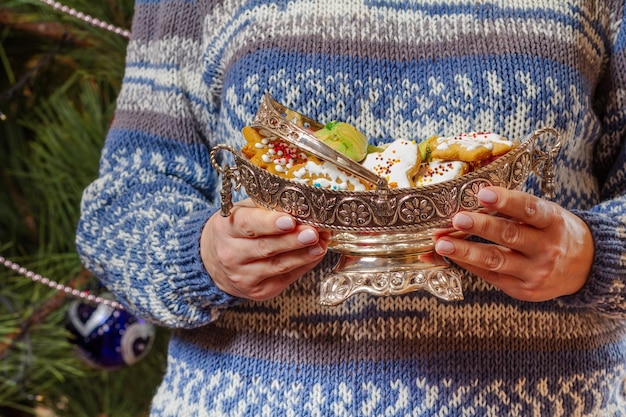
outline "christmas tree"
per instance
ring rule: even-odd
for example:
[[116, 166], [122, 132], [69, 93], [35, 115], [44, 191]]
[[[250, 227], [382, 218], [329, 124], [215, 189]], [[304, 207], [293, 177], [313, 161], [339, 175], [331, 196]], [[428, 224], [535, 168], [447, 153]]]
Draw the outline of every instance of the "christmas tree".
[[[157, 328], [153, 346], [139, 362], [119, 369], [92, 366], [77, 354], [77, 341], [67, 324], [69, 306], [95, 304], [58, 289], [73, 289], [81, 294], [96, 294], [103, 290], [96, 278], [84, 269], [77, 255], [74, 240], [82, 191], [97, 175], [99, 156], [113, 113], [124, 70], [124, 57], [133, 10], [133, 0], [69, 0], [62, 2], [27, 0], [3, 0], [0, 6], [0, 257], [4, 262], [0, 267], [0, 416], [50, 415], [61, 417], [145, 416], [153, 393], [163, 374], [168, 333]], [[57, 282], [53, 289], [42, 279], [34, 280], [23, 269]], [[10, 268], [11, 264], [23, 267], [22, 271]]]

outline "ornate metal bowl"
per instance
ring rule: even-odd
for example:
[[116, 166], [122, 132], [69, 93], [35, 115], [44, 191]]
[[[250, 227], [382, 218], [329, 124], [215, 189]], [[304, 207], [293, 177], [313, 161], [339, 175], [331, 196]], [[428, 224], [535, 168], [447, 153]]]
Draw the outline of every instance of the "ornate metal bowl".
[[[228, 216], [232, 207], [232, 181], [236, 188], [243, 186], [247, 194], [258, 206], [291, 214], [299, 222], [332, 231], [329, 249], [342, 255], [331, 273], [322, 280], [319, 302], [326, 305], [338, 305], [356, 293], [367, 293], [378, 296], [398, 295], [418, 290], [425, 290], [444, 300], [462, 300], [463, 295], [461, 282], [464, 272], [434, 252], [433, 232], [463, 236], [451, 228], [452, 217], [460, 211], [485, 211], [478, 203], [476, 195], [481, 188], [488, 186], [501, 186], [510, 189], [519, 189], [532, 172], [540, 177], [543, 196], [552, 199], [554, 190], [554, 174], [553, 159], [561, 146], [558, 132], [551, 128], [542, 128], [530, 134], [515, 148], [484, 167], [450, 181], [414, 188], [390, 189], [383, 187], [366, 191], [339, 191], [300, 184], [275, 175], [251, 163], [238, 151], [227, 145], [218, 145], [211, 151], [211, 163], [222, 176], [221, 203], [222, 215]], [[264, 114], [254, 120], [257, 126], [267, 126], [274, 132], [281, 132], [281, 137], [293, 135], [295, 126], [286, 120], [268, 120]], [[215, 155], [223, 149], [234, 155], [235, 166], [220, 166]], [[540, 138], [548, 134], [554, 141], [550, 150], [542, 151]]]

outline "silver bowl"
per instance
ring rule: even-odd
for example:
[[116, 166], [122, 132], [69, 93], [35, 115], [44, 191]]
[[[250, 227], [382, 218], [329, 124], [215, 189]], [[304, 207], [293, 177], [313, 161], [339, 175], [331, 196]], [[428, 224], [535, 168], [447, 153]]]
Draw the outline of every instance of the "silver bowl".
[[[227, 145], [219, 145], [211, 150], [211, 163], [222, 176], [221, 201], [221, 215], [228, 216], [233, 205], [232, 198], [233, 180], [236, 188], [243, 187], [250, 198], [260, 207], [291, 214], [298, 222], [331, 231], [329, 250], [340, 253], [339, 260], [330, 274], [323, 278], [320, 291], [320, 303], [326, 305], [338, 305], [356, 293], [367, 293], [377, 296], [391, 296], [424, 289], [442, 300], [463, 300], [462, 281], [465, 272], [434, 252], [433, 233], [448, 233], [462, 238], [466, 236], [452, 229], [452, 216], [461, 211], [486, 211], [480, 205], [476, 196], [480, 189], [489, 186], [499, 186], [511, 189], [519, 189], [533, 172], [540, 178], [543, 197], [552, 198], [554, 191], [554, 169], [553, 160], [561, 145], [558, 132], [552, 128], [542, 128], [531, 133], [512, 150], [485, 166], [453, 180], [416, 188], [389, 189], [381, 182], [378, 189], [363, 191], [339, 191], [300, 184], [273, 174], [253, 164], [237, 150]], [[301, 133], [299, 127], [277, 113], [261, 107], [252, 126], [268, 128], [266, 133], [279, 134], [283, 139], [298, 137]], [[234, 155], [235, 166], [220, 165], [216, 154], [224, 149]], [[548, 135], [553, 141], [548, 151], [541, 150], [543, 135]]]

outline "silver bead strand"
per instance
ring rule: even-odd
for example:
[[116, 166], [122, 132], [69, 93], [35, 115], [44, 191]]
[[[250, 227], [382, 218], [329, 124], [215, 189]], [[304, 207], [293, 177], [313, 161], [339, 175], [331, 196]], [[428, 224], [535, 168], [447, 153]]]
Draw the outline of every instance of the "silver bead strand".
[[[83, 292], [56, 282], [31, 271], [1, 256], [0, 257], [0, 264], [2, 264], [7, 268], [12, 270], [34, 282], [39, 282], [57, 291], [62, 291], [69, 295], [80, 298], [92, 303], [105, 305], [115, 309], [124, 310], [124, 308], [119, 302], [95, 296], [87, 292]], [[126, 38], [130, 38], [130, 31], [117, 27], [85, 14], [56, 1], [50, 0], [39, 0], [55, 9], [79, 19], [91, 25], [111, 32]]]
[[111, 24], [109, 24], [91, 16], [85, 14], [58, 2], [53, 0], [38, 0], [52, 7], [57, 10], [70, 15], [79, 19], [95, 27], [101, 28], [126, 38], [130, 38], [130, 31], [117, 27]]
[[7, 268], [12, 270], [19, 274], [28, 278], [35, 282], [39, 282], [59, 292], [64, 292], [69, 295], [85, 300], [92, 303], [105, 305], [115, 309], [124, 310], [124, 307], [119, 302], [96, 296], [85, 291], [81, 291], [64, 285], [35, 273], [1, 256], [0, 257], [0, 264], [3, 264]]

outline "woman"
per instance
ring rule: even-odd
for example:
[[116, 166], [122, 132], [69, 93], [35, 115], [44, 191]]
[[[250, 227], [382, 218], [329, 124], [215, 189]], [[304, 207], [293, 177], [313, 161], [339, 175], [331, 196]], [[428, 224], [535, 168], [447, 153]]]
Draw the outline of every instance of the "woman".
[[[153, 402], [151, 416], [236, 415], [350, 416], [419, 415], [618, 416], [626, 410], [626, 170], [626, 33], [623, 2], [586, 0], [522, 2], [354, 1], [164, 1], [137, 1], [124, 83], [116, 116], [103, 151], [100, 176], [85, 192], [76, 243], [84, 261], [130, 310], [174, 331], [170, 345], [167, 372]], [[336, 308], [318, 305], [320, 278], [333, 266], [326, 233], [295, 222], [289, 215], [261, 210], [244, 198], [227, 218], [219, 216], [219, 180], [209, 161], [209, 151], [220, 142], [242, 147], [241, 129], [251, 122], [266, 91], [282, 103], [320, 121], [339, 120], [353, 124], [375, 144], [469, 131], [494, 131], [510, 138], [522, 138], [538, 127], [552, 126], [561, 132], [565, 143], [556, 160], [556, 203], [541, 200], [534, 177], [519, 192], [490, 187], [478, 194], [482, 204], [499, 212], [500, 217], [461, 212], [454, 219], [454, 227], [481, 238], [469, 240], [440, 237], [435, 250], [469, 271], [465, 280], [465, 301], [445, 303], [422, 291], [395, 297], [354, 296]]]

